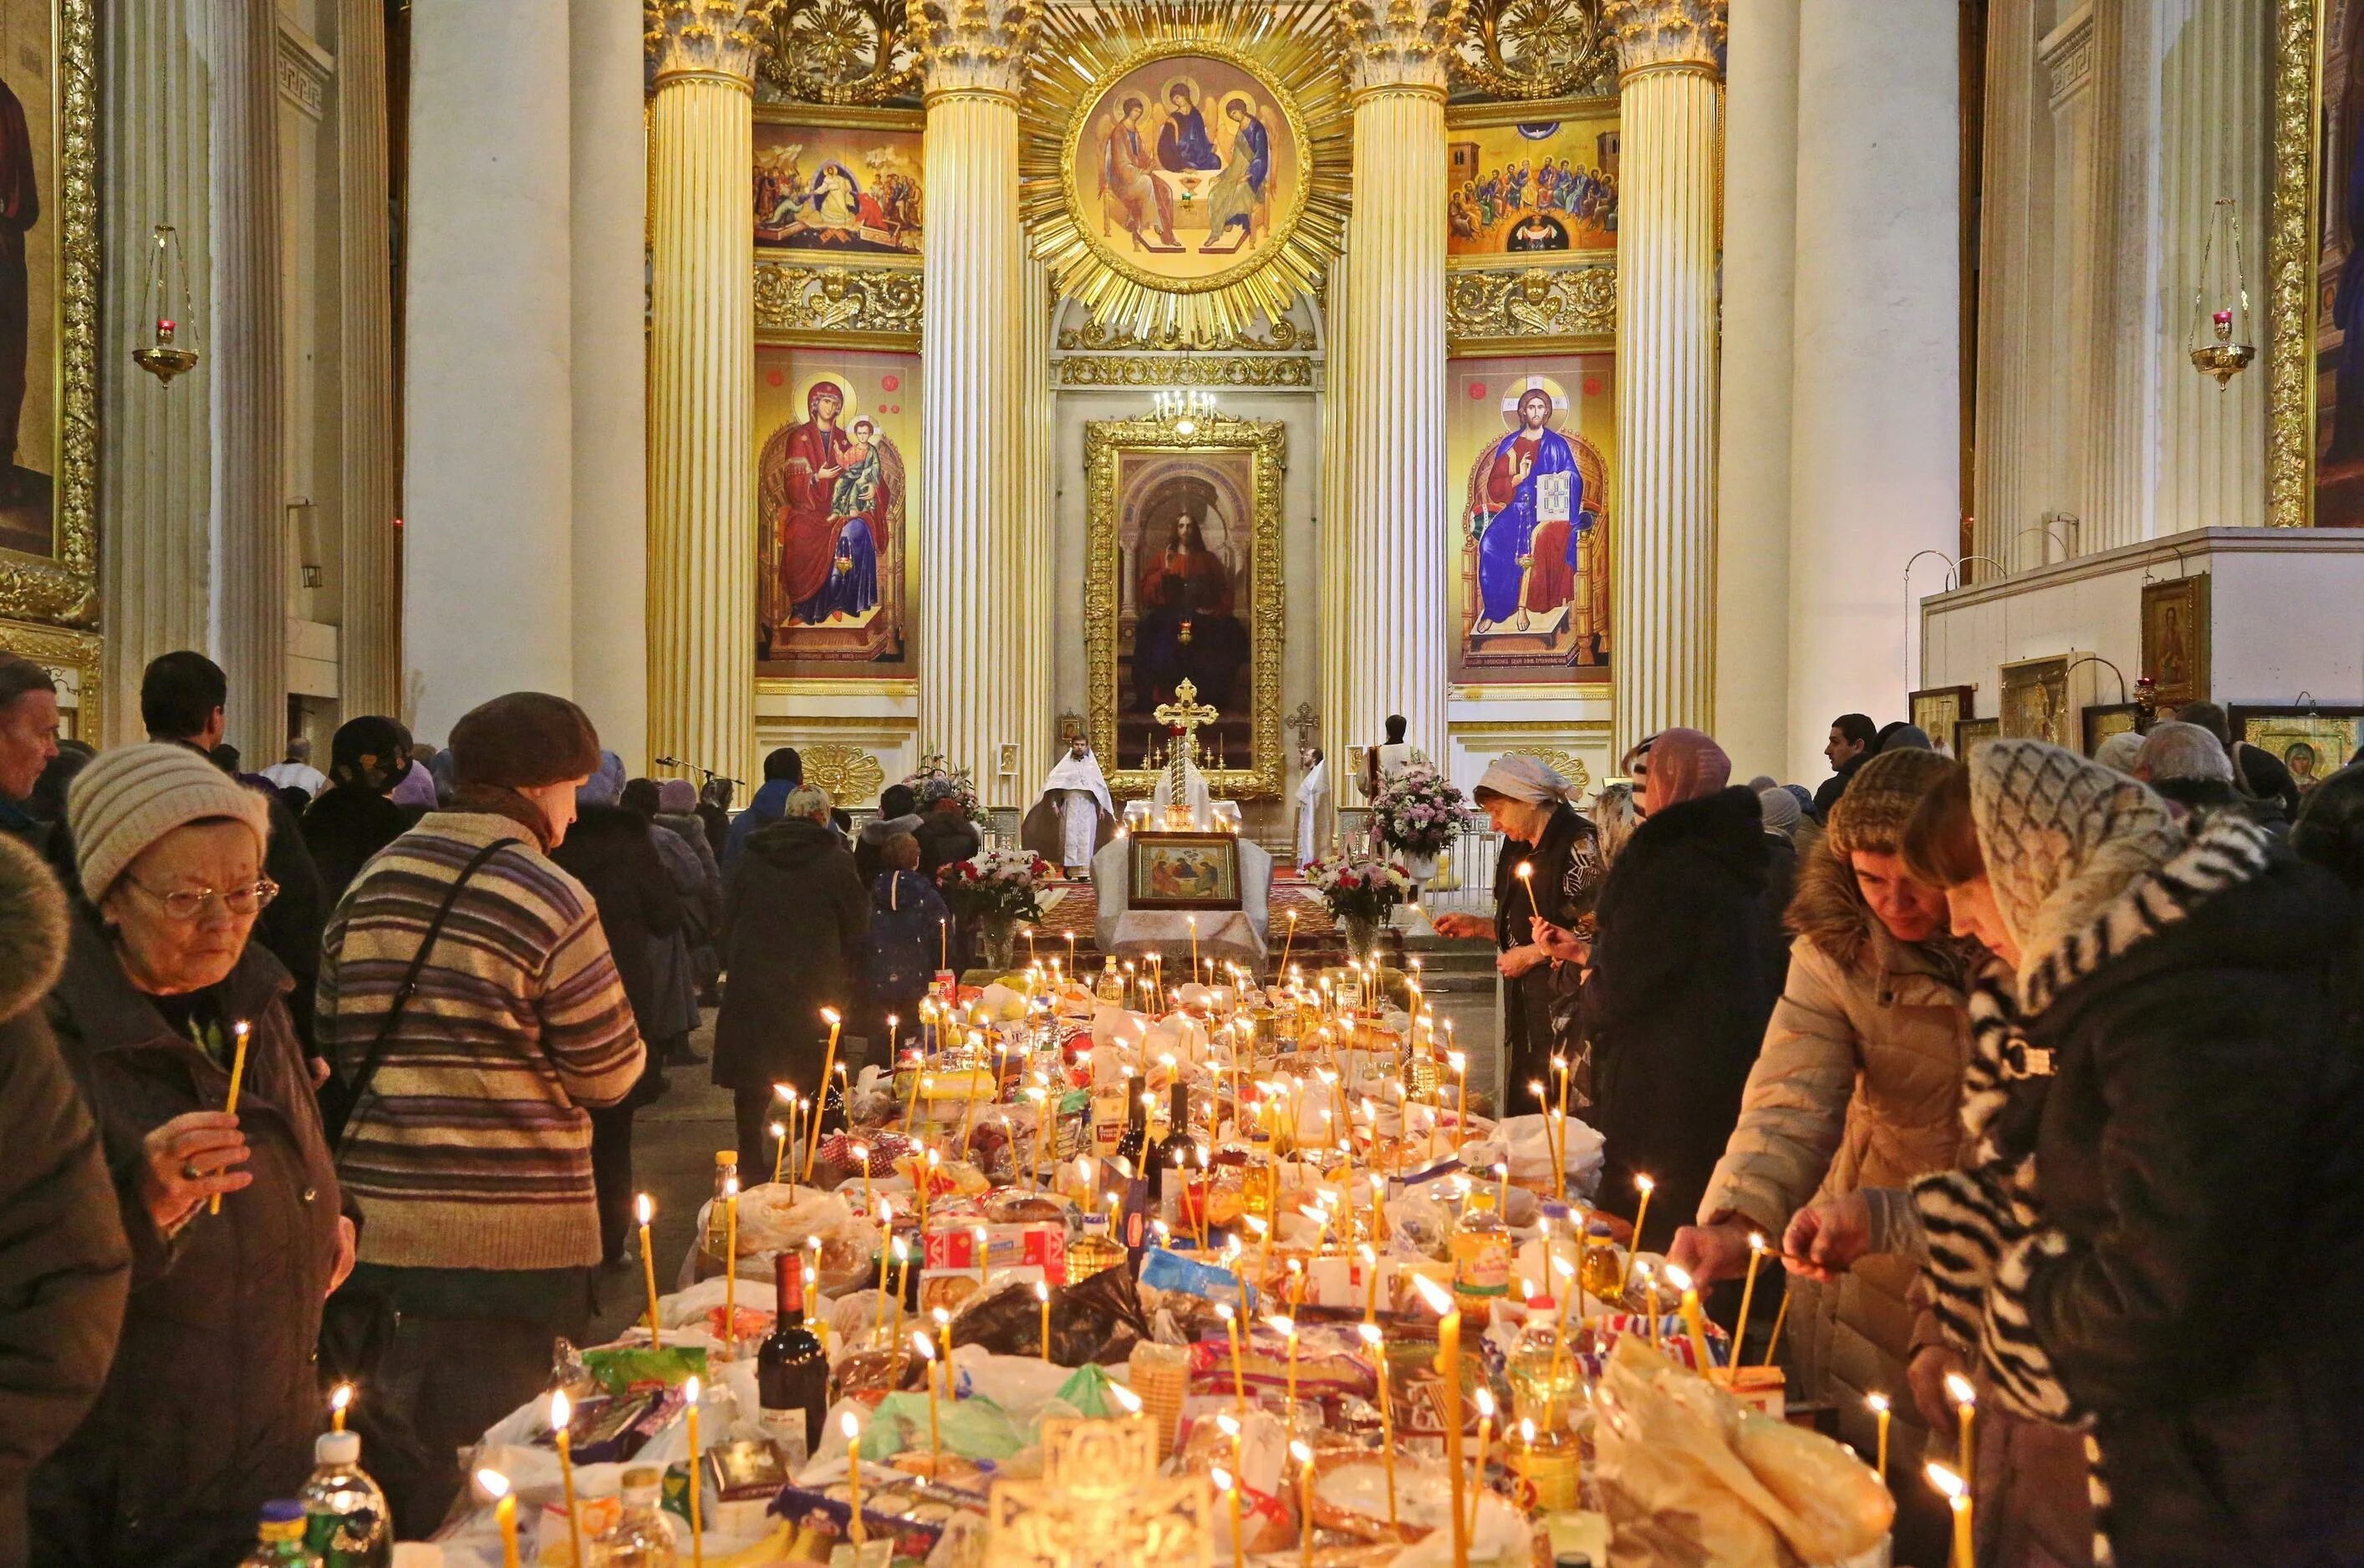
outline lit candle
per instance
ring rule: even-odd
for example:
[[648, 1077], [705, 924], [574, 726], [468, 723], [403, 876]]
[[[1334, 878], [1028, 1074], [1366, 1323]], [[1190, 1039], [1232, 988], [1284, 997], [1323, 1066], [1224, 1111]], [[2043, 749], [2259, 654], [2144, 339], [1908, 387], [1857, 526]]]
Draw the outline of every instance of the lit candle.
[[1866, 1396], [1866, 1405], [1875, 1413], [1877, 1430], [1877, 1471], [1883, 1484], [1888, 1480], [1890, 1429], [1892, 1412], [1890, 1399], [1883, 1393], [1873, 1393]]
[[1703, 1378], [1710, 1376], [1712, 1371], [1712, 1362], [1704, 1331], [1704, 1323], [1698, 1292], [1689, 1273], [1678, 1265], [1667, 1263], [1665, 1268], [1666, 1278], [1680, 1292], [1680, 1310], [1694, 1355], [1696, 1369]]
[[1472, 1478], [1465, 1533], [1475, 1536], [1477, 1512], [1485, 1484], [1485, 1473], [1496, 1409], [1495, 1400], [1489, 1389], [1481, 1387], [1475, 1391], [1474, 1398], [1479, 1411], [1476, 1460]]
[[1958, 1373], [1948, 1373], [1944, 1381], [1948, 1396], [1956, 1404], [1959, 1428], [1958, 1448], [1959, 1473], [1966, 1486], [1974, 1484], [1974, 1424], [1977, 1396], [1975, 1388], [1968, 1379]]
[[735, 1271], [738, 1233], [738, 1184], [735, 1176], [726, 1179], [723, 1197], [726, 1218], [726, 1274], [724, 1335], [724, 1359], [735, 1354]]
[[1785, 1290], [1769, 1338], [1763, 1364], [1769, 1367], [1774, 1364], [1779, 1340], [1789, 1308], [1794, 1294]]
[[1299, 1344], [1299, 1328], [1293, 1318], [1281, 1315], [1267, 1315], [1266, 1323], [1285, 1335], [1287, 1346], [1287, 1366], [1285, 1386], [1285, 1441], [1294, 1441], [1297, 1415], [1297, 1386]]
[[559, 1463], [572, 1556], [571, 1560], [575, 1568], [588, 1568], [583, 1552], [571, 1452], [571, 1419], [573, 1412], [570, 1399], [563, 1390], [552, 1392], [549, 1399], [548, 1418]]
[[700, 1479], [699, 1406], [702, 1394], [701, 1380], [693, 1374], [684, 1384], [688, 1455], [688, 1496], [690, 1532], [694, 1564], [703, 1564], [702, 1528], [702, 1486]]
[[1656, 1184], [1649, 1175], [1637, 1173], [1633, 1180], [1641, 1195], [1630, 1246], [1627, 1252], [1624, 1268], [1621, 1273], [1619, 1289], [1622, 1297], [1631, 1278], [1634, 1257], [1642, 1248], [1644, 1229], [1649, 1201]]
[[852, 1541], [858, 1547], [866, 1540], [866, 1530], [863, 1517], [859, 1424], [853, 1412], [849, 1409], [841, 1414], [841, 1429], [848, 1445], [850, 1492], [850, 1526]]
[[648, 1321], [652, 1349], [662, 1348], [659, 1322], [658, 1294], [651, 1238], [651, 1226], [653, 1211], [653, 1200], [648, 1194], [642, 1193], [636, 1195], [636, 1208], [640, 1241], [643, 1262], [648, 1299]]
[[1924, 1473], [1930, 1484], [1948, 1500], [1953, 1518], [1953, 1568], [1975, 1568], [1970, 1489], [1966, 1479], [1941, 1462], [1933, 1461], [1926, 1463]]
[[896, 1237], [892, 1243], [892, 1251], [898, 1268], [897, 1281], [893, 1295], [893, 1328], [890, 1341], [898, 1345], [902, 1342], [904, 1318], [904, 1299], [909, 1291], [910, 1261], [909, 1245], [903, 1238]]
[[1218, 1303], [1216, 1309], [1225, 1324], [1235, 1385], [1235, 1407], [1243, 1415], [1245, 1403], [1243, 1373], [1242, 1363], [1240, 1327], [1237, 1314], [1230, 1303]]
[[[1521, 861], [1514, 869], [1529, 908], [1531, 926], [1528, 940], [1532, 941], [1532, 920], [1538, 914], [1532, 892], [1533, 865], [1530, 862]], [[1511, 933], [1505, 932], [1504, 937], [1510, 937]]]
[[1231, 1473], [1220, 1465], [1211, 1467], [1210, 1473], [1213, 1483], [1227, 1497], [1232, 1548], [1233, 1568], [1243, 1568], [1245, 1563], [1239, 1485]]
[[1436, 1366], [1445, 1384], [1442, 1405], [1450, 1482], [1450, 1516], [1453, 1568], [1468, 1568], [1468, 1531], [1464, 1511], [1466, 1482], [1463, 1430], [1463, 1377], [1460, 1351], [1462, 1318], [1450, 1295], [1426, 1275], [1415, 1274], [1412, 1282], [1428, 1307], [1439, 1315], [1439, 1347]]
[[340, 1432], [346, 1429], [347, 1413], [354, 1394], [353, 1385], [349, 1383], [340, 1383], [333, 1388], [330, 1398], [332, 1430]]
[[1469, 1131], [1466, 1090], [1467, 1059], [1464, 1051], [1449, 1051], [1447, 1060], [1456, 1078], [1456, 1152], [1466, 1146]]
[[1199, 957], [1197, 919], [1195, 914], [1187, 917], [1187, 922], [1190, 937], [1192, 955], [1192, 973], [1194, 981], [1199, 979]]
[[831, 1077], [834, 1069], [842, 1020], [841, 1013], [834, 1007], [824, 1006], [819, 1011], [830, 1026], [822, 1072], [812, 1114], [808, 1145], [803, 1164], [802, 1176], [806, 1182], [811, 1181]]
[[879, 1220], [882, 1229], [882, 1242], [878, 1253], [877, 1301], [873, 1331], [884, 1327], [888, 1287], [888, 1271], [890, 1260], [890, 1248], [887, 1242], [892, 1236], [892, 1213], [890, 1198], [880, 1205]]
[[[240, 1100], [251, 1032], [251, 1023], [241, 1019], [233, 1026], [234, 1048], [224, 1112], [235, 1117]], [[209, 1200], [208, 1213], [217, 1216], [221, 1212], [222, 1195], [217, 1192]]]
[[507, 1478], [498, 1472], [485, 1467], [476, 1471], [475, 1479], [478, 1488], [494, 1502], [496, 1524], [501, 1537], [504, 1568], [519, 1568], [519, 1555], [516, 1518], [516, 1500]]
[[1377, 1373], [1379, 1408], [1382, 1418], [1383, 1435], [1382, 1450], [1386, 1475], [1389, 1526], [1392, 1530], [1398, 1518], [1394, 1435], [1389, 1388], [1389, 1369], [1381, 1331], [1374, 1323], [1366, 1322], [1358, 1329], [1370, 1355]]
[[871, 1210], [874, 1199], [870, 1164], [870, 1149], [866, 1143], [852, 1145], [849, 1151], [860, 1165], [863, 1185], [863, 1204], [865, 1213]]
[[1498, 1182], [1496, 1211], [1503, 1225], [1508, 1226], [1508, 1203], [1507, 1199], [1510, 1173], [1510, 1167], [1507, 1162], [1499, 1162], [1494, 1168]]
[[1286, 969], [1297, 928], [1299, 916], [1296, 910], [1292, 909], [1287, 915], [1288, 925], [1280, 962], [1281, 968]]
[[935, 1376], [936, 1349], [924, 1329], [914, 1329], [911, 1336], [912, 1340], [927, 1365], [925, 1369], [929, 1411], [931, 1455], [933, 1459], [931, 1469], [931, 1475], [940, 1470], [942, 1455], [938, 1394]]
[[1752, 1232], [1748, 1238], [1750, 1254], [1738, 1318], [1734, 1328], [1730, 1365], [1735, 1372], [1738, 1367], [1759, 1266], [1767, 1249], [1765, 1238], [1761, 1233]]
[[1051, 1363], [1051, 1304], [1048, 1284], [1039, 1278], [1034, 1285], [1039, 1306], [1041, 1357], [1045, 1364]]
[[786, 1149], [788, 1145], [789, 1129], [784, 1122], [775, 1121], [769, 1124], [768, 1130], [775, 1140], [775, 1151], [773, 1181], [776, 1185], [782, 1178]]
[[1300, 1536], [1300, 1568], [1312, 1568], [1314, 1540], [1313, 1495], [1314, 1487], [1314, 1460], [1311, 1449], [1304, 1442], [1292, 1440], [1289, 1446], [1290, 1454], [1299, 1462], [1299, 1500], [1301, 1522]]

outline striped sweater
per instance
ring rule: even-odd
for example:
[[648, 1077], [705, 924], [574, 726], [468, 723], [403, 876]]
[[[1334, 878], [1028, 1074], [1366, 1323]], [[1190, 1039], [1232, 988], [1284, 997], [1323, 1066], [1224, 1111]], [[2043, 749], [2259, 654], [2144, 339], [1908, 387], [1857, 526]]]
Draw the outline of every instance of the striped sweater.
[[358, 1072], [430, 921], [463, 865], [486, 844], [506, 841], [462, 889], [349, 1131], [339, 1167], [345, 1189], [362, 1207], [361, 1261], [394, 1266], [519, 1270], [595, 1265], [601, 1261], [587, 1107], [618, 1103], [641, 1077], [646, 1054], [590, 895], [512, 820], [489, 813], [432, 813], [370, 861], [339, 904], [327, 929], [318, 996], [317, 1038], [342, 1077]]

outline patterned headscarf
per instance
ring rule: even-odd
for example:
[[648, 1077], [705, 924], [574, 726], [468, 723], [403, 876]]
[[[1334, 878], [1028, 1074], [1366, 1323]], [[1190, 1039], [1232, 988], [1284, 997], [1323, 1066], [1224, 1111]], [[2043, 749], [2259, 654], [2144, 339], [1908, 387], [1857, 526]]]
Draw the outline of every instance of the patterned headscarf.
[[1696, 729], [1675, 728], [1659, 732], [1646, 746], [1645, 815], [1656, 815], [1679, 804], [1719, 792], [1727, 785], [1733, 766], [1728, 756], [1711, 737]]

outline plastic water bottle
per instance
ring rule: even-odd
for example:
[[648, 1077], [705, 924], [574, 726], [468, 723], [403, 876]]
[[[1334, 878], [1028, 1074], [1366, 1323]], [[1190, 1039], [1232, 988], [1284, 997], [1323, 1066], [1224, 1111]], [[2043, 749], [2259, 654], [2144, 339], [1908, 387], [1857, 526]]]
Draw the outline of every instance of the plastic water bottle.
[[321, 1434], [315, 1443], [316, 1467], [298, 1495], [307, 1518], [306, 1542], [327, 1568], [389, 1568], [392, 1558], [392, 1530], [386, 1500], [377, 1483], [360, 1466], [361, 1439], [357, 1432], [334, 1430]]
[[321, 1558], [306, 1545], [307, 1518], [303, 1503], [294, 1499], [281, 1499], [265, 1504], [261, 1511], [257, 1545], [242, 1561], [240, 1568], [322, 1568]]

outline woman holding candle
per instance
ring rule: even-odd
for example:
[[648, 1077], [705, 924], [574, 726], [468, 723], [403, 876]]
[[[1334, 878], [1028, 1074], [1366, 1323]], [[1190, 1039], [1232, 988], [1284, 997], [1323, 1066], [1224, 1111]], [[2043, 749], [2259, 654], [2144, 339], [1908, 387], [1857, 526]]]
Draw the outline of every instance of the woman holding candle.
[[1492, 937], [1500, 951], [1497, 966], [1505, 980], [1502, 1025], [1510, 1085], [1547, 1080], [1547, 1060], [1556, 1052], [1573, 1055], [1579, 1042], [1573, 1031], [1582, 972], [1579, 956], [1570, 951], [1559, 962], [1541, 942], [1548, 927], [1563, 932], [1587, 932], [1602, 882], [1604, 866], [1595, 828], [1567, 801], [1567, 781], [1536, 759], [1511, 754], [1489, 762], [1471, 797], [1505, 838], [1495, 880], [1497, 912], [1492, 918], [1450, 913], [1434, 918], [1439, 934], [1453, 938]]
[[1920, 1179], [1909, 1205], [1857, 1193], [1801, 1213], [1786, 1243], [1825, 1273], [1873, 1249], [1927, 1248], [1926, 1280], [1949, 1341], [1979, 1364], [1978, 1522], [1983, 1552], [2001, 1549], [1990, 1492], [2016, 1480], [2016, 1425], [2088, 1426], [2109, 1504], [2096, 1522], [2121, 1563], [2352, 1562], [2364, 1530], [2364, 1358], [2347, 1328], [2364, 1317], [2364, 1065], [2342, 1006], [2357, 914], [2349, 893], [2233, 813], [2190, 830], [2145, 786], [2038, 741], [2002, 740], [1983, 746], [1920, 807], [1903, 840], [1908, 863], [1946, 888], [1956, 929], [1976, 935], [2012, 967], [2007, 980], [1974, 992], [1962, 1169]]
[[[99, 1127], [133, 1258], [132, 1294], [106, 1389], [85, 1422], [32, 1477], [31, 1537], [64, 1561], [235, 1562], [262, 1502], [291, 1494], [306, 1474], [322, 1406], [312, 1357], [325, 1297], [351, 1270], [353, 1240], [313, 1098], [313, 1082], [286, 1006], [288, 972], [249, 938], [274, 887], [262, 873], [268, 803], [185, 747], [153, 744], [104, 752], [76, 779], [68, 805], [81, 886], [64, 972], [49, 999], [49, 1020]], [[223, 1112], [238, 1024], [251, 1026], [237, 1115]]]

